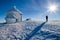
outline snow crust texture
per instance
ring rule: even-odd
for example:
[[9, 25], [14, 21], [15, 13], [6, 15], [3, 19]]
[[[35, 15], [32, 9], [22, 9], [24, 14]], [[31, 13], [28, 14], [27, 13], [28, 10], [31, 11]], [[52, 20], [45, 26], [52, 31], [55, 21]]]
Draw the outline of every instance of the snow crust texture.
[[[0, 25], [0, 40], [25, 40], [26, 38], [26, 36], [27, 38], [29, 34], [32, 33], [32, 32], [35, 28], [43, 23], [44, 22], [40, 22], [30, 21], [25, 21], [18, 23], [8, 24]], [[60, 22], [48, 22], [44, 24], [39, 31], [37, 31], [35, 35], [34, 35], [28, 40], [60, 40], [60, 24], [59, 26]]]

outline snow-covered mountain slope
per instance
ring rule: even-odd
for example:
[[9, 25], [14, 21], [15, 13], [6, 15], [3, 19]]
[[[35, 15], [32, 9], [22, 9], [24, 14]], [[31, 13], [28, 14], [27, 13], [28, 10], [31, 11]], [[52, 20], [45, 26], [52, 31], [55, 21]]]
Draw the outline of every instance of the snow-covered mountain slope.
[[53, 21], [55, 22], [50, 21], [52, 22], [47, 22], [42, 28], [41, 30], [45, 31], [54, 32], [58, 34], [60, 34], [60, 20], [59, 22]]
[[[60, 22], [53, 22], [53, 21], [52, 22], [47, 22], [45, 24], [43, 24], [44, 22], [35, 22], [35, 21], [24, 21], [19, 23], [13, 23], [13, 24], [4, 24], [4, 25], [0, 26], [0, 40], [28, 40], [26, 39], [27, 36], [29, 38], [29, 36], [31, 36], [30, 38], [30, 40], [45, 40], [46, 39], [47, 40], [51, 39], [51, 40], [55, 40], [58, 39], [59, 40], [59, 37], [60, 37], [60, 25], [59, 24], [60, 24]], [[49, 37], [49, 34], [51, 36], [51, 35], [58, 35], [59, 36], [58, 38], [55, 37], [55, 38], [53, 37], [51, 38]], [[36, 28], [38, 28], [39, 27], [40, 29], [39, 30], [38, 29], [36, 30]], [[36, 30], [36, 32], [34, 30]], [[32, 34], [34, 34], [33, 36]], [[31, 33], [31, 35], [30, 34]], [[43, 25], [42, 24], [43, 24]], [[42, 27], [41, 26], [42, 26]], [[41, 27], [41, 28], [40, 28]], [[32, 36], [31, 35], [32, 35]]]

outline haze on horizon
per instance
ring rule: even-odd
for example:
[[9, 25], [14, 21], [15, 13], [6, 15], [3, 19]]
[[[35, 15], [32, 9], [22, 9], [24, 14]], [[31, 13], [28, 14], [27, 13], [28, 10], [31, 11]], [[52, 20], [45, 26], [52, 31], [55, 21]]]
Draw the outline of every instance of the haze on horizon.
[[[25, 20], [26, 18], [31, 18], [32, 20], [38, 20], [39, 21], [39, 20], [45, 20], [45, 17], [47, 15], [49, 16], [49, 20], [60, 20], [60, 0], [0, 0], [0, 22], [5, 22], [5, 19], [4, 19], [8, 10], [12, 9], [14, 5], [17, 7], [17, 9], [19, 9], [22, 13], [23, 14], [23, 20]], [[49, 7], [50, 3], [52, 7]], [[55, 5], [55, 6], [52, 6], [52, 4]], [[52, 8], [54, 8], [53, 10]], [[49, 9], [51, 9], [50, 11]], [[55, 9], [57, 9], [56, 11]], [[54, 12], [52, 12], [54, 10]], [[53, 7], [56, 7], [56, 8]], [[56, 6], [57, 5], [57, 7]], [[52, 10], [52, 11], [51, 10]]]

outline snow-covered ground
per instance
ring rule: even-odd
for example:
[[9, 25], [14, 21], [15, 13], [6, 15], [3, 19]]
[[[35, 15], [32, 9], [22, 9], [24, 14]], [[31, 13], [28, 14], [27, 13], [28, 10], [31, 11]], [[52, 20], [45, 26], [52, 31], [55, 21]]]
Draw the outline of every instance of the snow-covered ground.
[[[50, 21], [45, 23], [45, 24], [43, 24], [44, 22], [38, 22], [38, 21], [24, 21], [19, 23], [13, 23], [13, 24], [2, 24], [2, 25], [0, 25], [0, 40], [28, 40], [26, 39], [27, 36], [29, 38], [29, 35], [32, 37], [30, 38], [30, 40], [60, 40], [60, 21]], [[37, 29], [37, 31], [34, 33], [34, 35], [31, 36], [30, 33], [33, 34], [32, 32], [34, 32], [34, 30], [36, 30], [35, 28], [39, 27], [40, 25], [43, 26], [39, 30]], [[43, 25], [42, 24], [43, 24]]]

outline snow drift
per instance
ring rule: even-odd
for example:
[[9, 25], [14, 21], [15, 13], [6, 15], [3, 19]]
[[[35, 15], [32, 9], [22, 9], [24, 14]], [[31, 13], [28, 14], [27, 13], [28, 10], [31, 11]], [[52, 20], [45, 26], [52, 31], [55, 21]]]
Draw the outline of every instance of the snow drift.
[[[31, 21], [22, 21], [24, 22], [10, 24], [6, 24], [0, 25], [0, 40], [24, 40], [35, 28], [43, 23], [44, 22]], [[43, 39], [50, 40], [48, 39], [54, 40], [58, 39], [58, 40], [60, 39], [55, 37], [54, 39], [53, 37], [51, 38], [45, 38], [48, 37], [50, 35], [55, 35], [53, 34], [57, 35], [58, 34], [60, 38], [60, 24], [59, 26], [60, 22], [54, 22], [52, 21], [50, 22], [45, 23], [41, 29], [35, 34], [37, 35], [35, 35], [29, 39], [32, 40], [45, 40]]]

